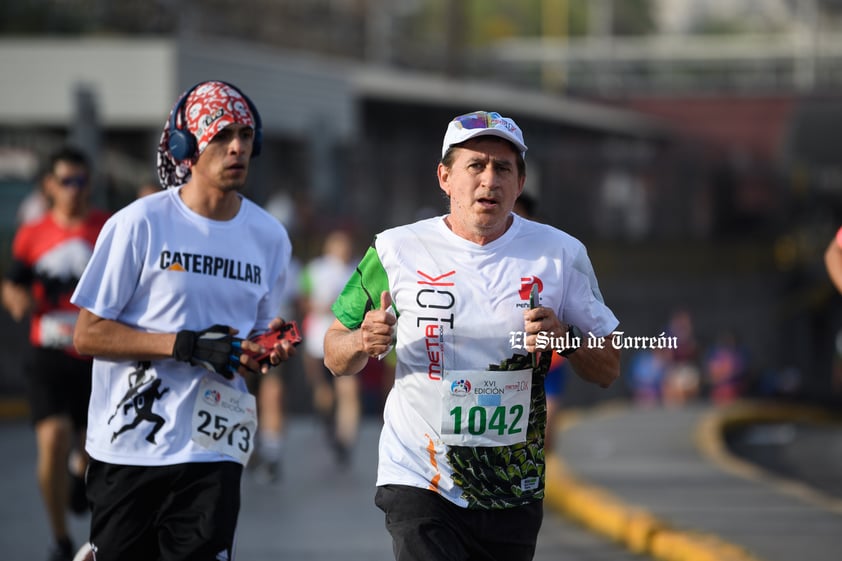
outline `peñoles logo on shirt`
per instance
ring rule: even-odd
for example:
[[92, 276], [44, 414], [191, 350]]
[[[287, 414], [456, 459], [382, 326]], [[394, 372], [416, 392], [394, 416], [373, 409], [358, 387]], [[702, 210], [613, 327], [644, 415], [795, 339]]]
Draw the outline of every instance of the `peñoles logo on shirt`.
[[543, 291], [543, 284], [540, 278], [536, 276], [528, 276], [526, 277], [521, 277], [521, 286], [519, 291], [519, 295], [521, 300], [527, 300], [529, 299], [532, 286], [537, 284], [539, 293]]

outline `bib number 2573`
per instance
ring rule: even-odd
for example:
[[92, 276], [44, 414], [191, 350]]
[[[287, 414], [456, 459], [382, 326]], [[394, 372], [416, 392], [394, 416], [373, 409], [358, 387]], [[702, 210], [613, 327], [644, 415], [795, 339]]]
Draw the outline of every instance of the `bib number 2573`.
[[245, 465], [254, 449], [254, 441], [257, 429], [256, 401], [253, 395], [209, 379], [203, 378], [193, 411], [192, 432], [192, 440], [204, 448], [232, 456]]
[[219, 441], [224, 439], [228, 447], [234, 447], [243, 453], [251, 453], [253, 444], [253, 437], [252, 428], [247, 425], [243, 425], [238, 422], [232, 424], [232, 420], [224, 416], [216, 415], [204, 410], [199, 410], [197, 413], [200, 422], [196, 429], [198, 433], [210, 438], [214, 441]]

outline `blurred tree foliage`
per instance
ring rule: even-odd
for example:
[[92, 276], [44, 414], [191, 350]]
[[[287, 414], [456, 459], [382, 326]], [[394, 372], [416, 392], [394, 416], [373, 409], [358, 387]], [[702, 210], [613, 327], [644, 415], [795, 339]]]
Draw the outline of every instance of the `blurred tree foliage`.
[[[381, 1], [381, 8], [393, 12], [396, 26], [402, 30], [411, 30], [410, 38], [423, 44], [440, 38], [445, 20], [456, 10], [462, 10], [466, 23], [465, 45], [472, 47], [482, 46], [503, 38], [540, 36], [544, 14], [552, 3], [567, 13], [565, 25], [568, 36], [581, 36], [587, 33], [596, 2], [592, 0], [465, 0], [349, 0], [342, 2], [287, 0], [122, 0], [118, 3], [99, 0], [6, 0], [0, 3], [0, 34], [28, 34], [139, 33], [163, 33], [176, 31], [180, 17], [207, 22], [241, 20], [244, 13], [256, 14], [255, 23], [265, 16], [287, 19], [296, 25], [335, 26], [359, 25], [372, 12], [368, 2]], [[613, 16], [612, 32], [623, 35], [638, 35], [653, 32], [652, 0], [610, 0]], [[283, 44], [283, 34], [273, 37], [278, 44]], [[253, 38], [253, 26], [243, 37]], [[359, 17], [333, 17], [339, 14], [351, 14]], [[319, 45], [312, 45], [313, 50], [319, 50]], [[237, 33], [236, 26], [231, 31]]]
[[[566, 14], [566, 34], [571, 37], [579, 37], [587, 34], [591, 26], [590, 18], [594, 17], [596, 3], [592, 0], [523, 0], [516, 2], [509, 0], [459, 0], [467, 22], [465, 44], [470, 47], [481, 47], [499, 40], [520, 37], [537, 37], [541, 35], [544, 16], [554, 4]], [[653, 32], [655, 27], [651, 0], [611, 0], [612, 16], [611, 32], [618, 35], [641, 35]], [[420, 3], [415, 19], [419, 36], [436, 36], [442, 28], [442, 23], [452, 9], [451, 0], [427, 0]]]

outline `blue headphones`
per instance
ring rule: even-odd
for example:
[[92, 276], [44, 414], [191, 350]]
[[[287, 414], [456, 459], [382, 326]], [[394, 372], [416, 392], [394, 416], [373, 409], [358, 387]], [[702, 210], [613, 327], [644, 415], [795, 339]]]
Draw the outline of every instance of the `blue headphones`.
[[[184, 114], [186, 102], [190, 94], [198, 87], [208, 81], [204, 81], [195, 85], [185, 92], [179, 100], [172, 112], [169, 125], [169, 133], [168, 148], [171, 156], [178, 163], [195, 157], [198, 148], [196, 138], [186, 127], [186, 118]], [[233, 88], [245, 99], [255, 122], [253, 144], [251, 158], [259, 156], [262, 146], [262, 124], [260, 116], [256, 108], [249, 98], [238, 88], [227, 82], [214, 80]], [[186, 128], [179, 128], [178, 124], [179, 120]]]

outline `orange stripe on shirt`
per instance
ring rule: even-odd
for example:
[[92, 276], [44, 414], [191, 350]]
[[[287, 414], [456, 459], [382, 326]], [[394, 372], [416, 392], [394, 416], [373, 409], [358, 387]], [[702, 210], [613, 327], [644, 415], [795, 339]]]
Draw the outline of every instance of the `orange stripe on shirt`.
[[435, 469], [436, 473], [431, 480], [431, 484], [429, 486], [429, 490], [439, 492], [438, 486], [441, 476], [440, 471], [439, 473], [436, 457], [436, 452], [433, 440], [429, 436], [425, 434], [428, 439], [428, 445], [426, 449], [429, 453], [431, 466]]

